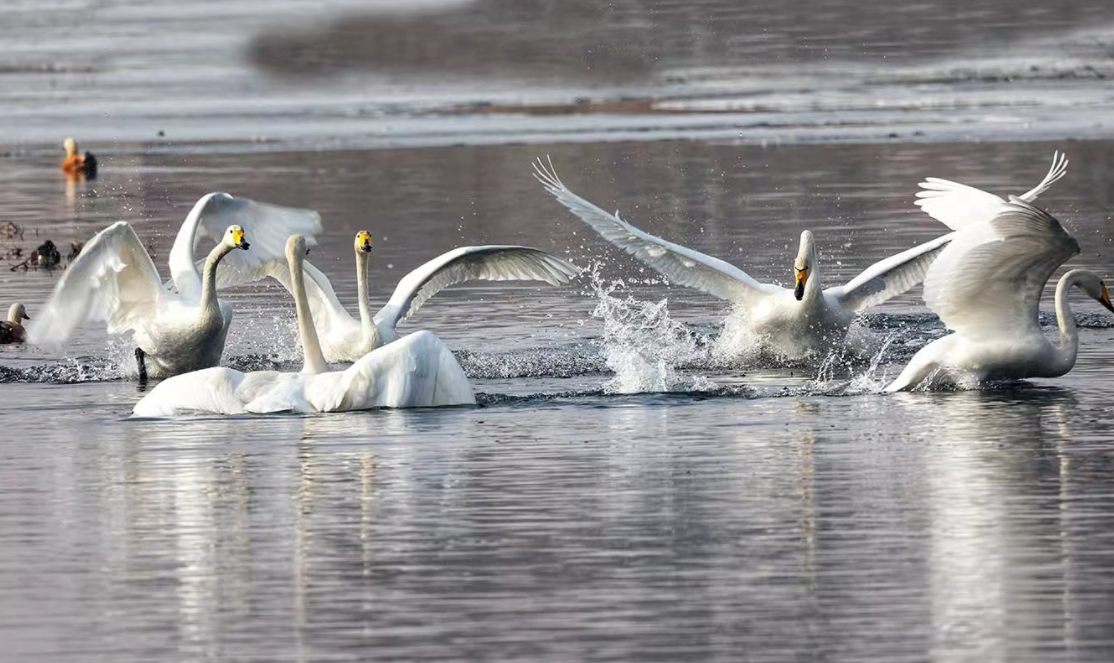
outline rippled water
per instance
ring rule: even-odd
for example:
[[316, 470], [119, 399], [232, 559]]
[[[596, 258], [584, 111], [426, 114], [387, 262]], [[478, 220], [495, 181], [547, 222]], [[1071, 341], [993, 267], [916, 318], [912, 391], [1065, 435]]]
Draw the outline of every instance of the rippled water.
[[[119, 217], [134, 221], [163, 264], [173, 231], [194, 198], [209, 187], [322, 210], [329, 231], [315, 258], [352, 301], [350, 234], [367, 226], [377, 238], [372, 270], [376, 302], [405, 270], [453, 244], [500, 241], [539, 245], [600, 268], [574, 288], [464, 286], [437, 296], [408, 326], [433, 330], [451, 343], [481, 395], [478, 409], [151, 422], [125, 419], [141, 393], [111, 365], [131, 349], [87, 328], [62, 358], [30, 348], [3, 349], [5, 378], [46, 382], [1, 384], [0, 418], [9, 434], [0, 449], [0, 627], [10, 660], [186, 658], [330, 659], [374, 655], [400, 659], [655, 660], [698, 658], [921, 660], [925, 659], [1104, 660], [1112, 654], [1114, 507], [1110, 412], [1114, 331], [1102, 313], [1083, 303], [1080, 363], [1069, 376], [978, 393], [874, 395], [917, 346], [944, 332], [911, 295], [865, 318], [866, 358], [786, 368], [731, 364], [711, 355], [723, 306], [694, 292], [664, 286], [571, 220], [528, 176], [530, 147], [133, 158], [66, 198], [49, 159], [11, 164], [20, 185], [4, 192], [9, 218], [57, 239], [82, 236]], [[911, 208], [911, 189], [926, 170], [1016, 192], [1040, 179], [1051, 145], [837, 146], [769, 149], [665, 143], [632, 144], [546, 147], [570, 185], [651, 230], [736, 262], [760, 277], [785, 280], [799, 230], [814, 228], [835, 281], [874, 260], [941, 231]], [[1070, 144], [1073, 174], [1047, 197], [1088, 249], [1075, 262], [1108, 272], [1108, 143]], [[274, 287], [237, 291], [229, 363], [249, 367], [295, 359], [289, 302]], [[4, 302], [18, 296], [34, 311], [56, 276], [4, 271], [0, 283]], [[874, 375], [868, 360], [889, 339]]]
[[[787, 103], [770, 111], [786, 123], [740, 131], [737, 116], [711, 135], [689, 121], [669, 125], [658, 112], [565, 114], [452, 112], [462, 102], [564, 103], [584, 88], [603, 99], [621, 99], [632, 87], [606, 78], [572, 75], [544, 40], [525, 54], [552, 63], [548, 77], [524, 87], [470, 84], [456, 97], [426, 78], [405, 88], [420, 104], [341, 122], [296, 108], [319, 92], [356, 80], [359, 99], [399, 93], [367, 66], [382, 54], [356, 35], [385, 24], [352, 5], [316, 14], [308, 4], [286, 1], [251, 30], [254, 3], [18, 5], [25, 34], [0, 24], [0, 116], [19, 129], [1, 160], [0, 217], [23, 228], [23, 239], [0, 241], [0, 253], [50, 239], [65, 247], [120, 219], [133, 223], [163, 271], [176, 228], [194, 201], [207, 190], [233, 193], [322, 211], [327, 233], [311, 257], [355, 304], [351, 235], [368, 229], [374, 242], [372, 304], [383, 303], [400, 277], [435, 254], [465, 243], [528, 243], [558, 253], [587, 269], [575, 286], [466, 285], [438, 294], [404, 328], [430, 329], [446, 340], [474, 382], [479, 407], [327, 415], [132, 421], [127, 418], [142, 393], [129, 379], [131, 346], [93, 326], [60, 352], [0, 346], [0, 660], [1105, 661], [1114, 658], [1114, 318], [1088, 301], [1073, 300], [1082, 336], [1079, 363], [1065, 378], [1002, 385], [978, 393], [875, 393], [923, 345], [945, 332], [920, 303], [918, 289], [872, 312], [853, 329], [854, 347], [840, 355], [794, 366], [724, 351], [722, 302], [662, 283], [651, 270], [610, 249], [530, 178], [530, 160], [548, 153], [568, 186], [644, 229], [735, 263], [757, 278], [786, 283], [801, 229], [813, 229], [825, 280], [838, 283], [863, 267], [942, 232], [912, 205], [916, 182], [928, 174], [961, 180], [1000, 193], [1026, 191], [1043, 176], [1054, 148], [1068, 151], [1069, 175], [1040, 200], [1073, 231], [1084, 251], [1070, 265], [1111, 275], [1114, 153], [1098, 111], [1111, 87], [1067, 75], [1033, 75], [1016, 86], [969, 75], [942, 81], [901, 78], [926, 62], [968, 62], [1006, 44], [1008, 71], [1022, 71], [1034, 48], [1067, 69], [1110, 66], [1101, 34], [1105, 3], [1060, 8], [1010, 2], [1010, 15], [949, 10], [814, 16], [809, 4], [731, 11], [732, 3], [617, 3], [595, 39], [644, 24], [664, 63], [634, 59], [652, 98], [669, 104], [735, 103], [733, 66], [780, 72], [776, 79], [812, 91], [797, 98], [773, 84], [757, 95]], [[236, 311], [226, 363], [246, 369], [297, 366], [292, 307], [283, 290], [263, 285], [226, 292]], [[67, 184], [50, 144], [66, 111], [67, 88], [90, 94], [89, 105], [71, 113], [103, 155], [100, 178]], [[393, 19], [386, 26], [466, 44], [496, 1], [455, 4], [445, 15]], [[18, 299], [34, 317], [58, 273], [0, 270], [0, 307]], [[825, 90], [852, 67], [899, 70], [856, 106], [834, 100]], [[955, 105], [874, 113], [868, 99], [919, 91], [954, 93]], [[434, 68], [437, 50], [380, 48], [401, 72]], [[973, 99], [991, 94], [989, 114], [956, 125], [980, 142], [952, 142], [940, 126], [970, 110]], [[173, 39], [138, 38], [168, 15], [168, 34], [195, 33], [210, 48], [186, 48]], [[518, 45], [541, 28], [510, 13], [496, 33]], [[59, 28], [80, 18], [116, 31], [92, 31], [64, 50]], [[865, 43], [850, 48], [823, 28], [841, 15]], [[830, 128], [806, 136], [799, 130], [808, 107]], [[321, 92], [316, 105], [346, 113], [365, 101], [346, 103]], [[227, 95], [200, 93], [214, 78], [228, 77]], [[557, 26], [581, 19], [547, 4]], [[694, 41], [705, 15], [725, 21]], [[673, 94], [668, 72], [682, 71], [684, 94]], [[773, 33], [767, 53], [749, 20]], [[916, 137], [911, 127], [928, 117], [936, 127]], [[705, 96], [699, 85], [726, 85], [730, 90]]]

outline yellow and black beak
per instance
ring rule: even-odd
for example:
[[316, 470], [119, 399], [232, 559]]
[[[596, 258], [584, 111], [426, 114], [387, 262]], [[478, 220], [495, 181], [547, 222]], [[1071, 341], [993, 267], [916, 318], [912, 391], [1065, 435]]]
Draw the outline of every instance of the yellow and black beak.
[[1114, 304], [1112, 304], [1106, 285], [1103, 283], [1101, 286], [1101, 296], [1100, 301], [1108, 311], [1114, 312]]
[[361, 251], [365, 253], [370, 253], [373, 247], [372, 239], [369, 233], [365, 232], [360, 232], [358, 235], [358, 246]]
[[802, 300], [804, 293], [804, 289], [808, 279], [809, 271], [806, 267], [806, 269], [796, 269], [796, 278], [794, 292], [794, 296], [798, 301]]
[[245, 240], [245, 232], [241, 229], [237, 228], [232, 231], [234, 245], [238, 248], [243, 250], [247, 250], [250, 248], [250, 244]]

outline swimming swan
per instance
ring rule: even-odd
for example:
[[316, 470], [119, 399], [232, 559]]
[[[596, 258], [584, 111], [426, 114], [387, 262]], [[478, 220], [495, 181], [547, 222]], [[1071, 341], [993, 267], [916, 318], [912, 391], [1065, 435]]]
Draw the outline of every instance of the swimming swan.
[[[140, 379], [165, 377], [219, 364], [232, 314], [231, 306], [217, 299], [216, 287], [265, 278], [267, 265], [277, 256], [283, 256], [285, 238], [294, 232], [309, 234], [321, 231], [320, 215], [312, 211], [270, 205], [217, 192], [205, 195], [195, 204], [178, 233], [168, 259], [173, 281], [163, 284], [155, 266], [133, 228], [124, 221], [112, 225], [89, 241], [58, 283], [28, 332], [31, 340], [38, 345], [59, 346], [69, 339], [79, 326], [92, 321], [105, 321], [110, 334], [134, 331]], [[203, 261], [195, 260], [194, 246], [202, 235], [220, 240]], [[247, 238], [253, 243], [249, 252]]]
[[[472, 280], [540, 280], [555, 286], [565, 284], [580, 271], [567, 262], [540, 250], [522, 246], [496, 245], [461, 247], [445, 253], [416, 268], [400, 280], [388, 303], [372, 316], [369, 300], [368, 265], [373, 240], [366, 230], [356, 234], [354, 243], [359, 313], [359, 319], [354, 318], [339, 301], [328, 278], [312, 264], [305, 262], [308, 298], [325, 359], [329, 362], [354, 361], [376, 348], [399, 339], [397, 325], [414, 313], [432, 296], [449, 286]], [[286, 265], [273, 264], [269, 273], [292, 292]]]
[[[813, 234], [807, 230], [801, 233], [799, 250], [794, 262], [795, 286], [791, 289], [760, 283], [736, 267], [724, 261], [645, 233], [570, 191], [557, 176], [551, 162], [543, 163], [539, 158], [534, 165], [536, 179], [564, 206], [607, 240], [661, 273], [674, 283], [694, 288], [733, 303], [744, 314], [741, 322], [746, 335], [760, 340], [764, 346], [789, 359], [801, 358], [842, 341], [850, 324], [858, 313], [904, 293], [922, 281], [929, 267], [955, 234], [950, 233], [875, 263], [844, 285], [825, 288], [821, 287], [820, 270]], [[924, 210], [954, 229], [963, 221], [962, 205], [946, 203], [956, 198], [931, 196], [918, 201]], [[1063, 174], [1063, 164], [1054, 159], [1053, 167], [1040, 186], [1024, 195], [1034, 198]], [[956, 191], [963, 186], [941, 180], [929, 179], [944, 191]]]
[[984, 381], [1036, 377], [1056, 377], [1066, 374], [1075, 364], [1078, 348], [1078, 334], [1067, 297], [1073, 285], [1114, 313], [1107, 287], [1097, 275], [1087, 270], [1071, 270], [1060, 278], [1054, 296], [1059, 329], [1059, 345], [1054, 345], [1044, 335], [1038, 322], [1039, 305], [1045, 283], [1062, 264], [1081, 251], [1078, 244], [1050, 214], [1014, 196], [1009, 203], [1000, 200], [991, 219], [978, 223], [973, 215], [965, 216], [962, 229], [929, 270], [925, 280], [924, 299], [929, 309], [938, 314], [953, 334], [937, 340], [918, 351], [897, 379], [884, 389], [887, 393], [911, 389], [928, 380], [929, 385], [946, 382], [975, 387]]
[[173, 416], [186, 412], [225, 414], [289, 412], [333, 412], [388, 407], [422, 407], [475, 404], [471, 386], [449, 349], [433, 333], [421, 331], [369, 353], [344, 371], [327, 371], [313, 322], [303, 271], [306, 242], [299, 236], [291, 236], [286, 251], [291, 286], [295, 301], [304, 361], [301, 373], [266, 371], [246, 373], [222, 367], [210, 368], [181, 375], [163, 381], [136, 404], [132, 416], [143, 417]]

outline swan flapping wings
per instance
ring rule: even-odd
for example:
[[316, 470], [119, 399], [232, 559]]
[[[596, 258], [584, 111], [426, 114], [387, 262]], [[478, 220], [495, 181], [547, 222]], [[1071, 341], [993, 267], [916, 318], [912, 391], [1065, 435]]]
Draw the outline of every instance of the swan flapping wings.
[[130, 225], [121, 221], [100, 232], [86, 244], [81, 253], [63, 275], [43, 309], [37, 313], [28, 334], [35, 343], [46, 346], [59, 345], [68, 339], [78, 327], [87, 322], [106, 321], [109, 333], [120, 333], [135, 329], [149, 319], [151, 312], [175, 297], [164, 289], [155, 266], [144, 246]]
[[188, 300], [199, 300], [201, 292], [201, 276], [203, 261], [195, 257], [195, 247], [200, 238], [207, 237], [219, 240], [231, 224], [242, 226], [251, 243], [251, 250], [227, 256], [217, 269], [217, 286], [231, 286], [259, 280], [271, 274], [271, 263], [285, 264], [284, 250], [287, 238], [295, 234], [304, 236], [309, 246], [316, 245], [315, 236], [322, 231], [321, 215], [312, 210], [286, 207], [256, 201], [219, 192], [204, 195], [194, 206], [179, 231], [169, 256], [169, 263], [174, 287]]
[[[724, 261], [650, 235], [625, 222], [616, 214], [611, 214], [569, 190], [557, 176], [551, 163], [538, 159], [534, 164], [534, 176], [559, 202], [609, 241], [663, 274], [675, 283], [697, 289], [722, 299], [751, 306], [764, 297], [786, 292], [782, 287], [760, 283], [738, 268]], [[951, 239], [951, 235], [945, 235], [874, 264], [846, 285], [825, 289], [824, 294], [833, 298], [845, 309], [857, 311], [882, 303], [907, 291], [922, 281], [927, 270], [940, 251]]]
[[1054, 217], [1018, 197], [1012, 197], [988, 220], [969, 224], [962, 230], [929, 270], [925, 280], [924, 300], [929, 309], [937, 314], [949, 329], [975, 336], [999, 337], [1010, 330], [1021, 329], [1036, 324], [1040, 300], [1045, 284], [1058, 267], [1080, 251], [1079, 245]]

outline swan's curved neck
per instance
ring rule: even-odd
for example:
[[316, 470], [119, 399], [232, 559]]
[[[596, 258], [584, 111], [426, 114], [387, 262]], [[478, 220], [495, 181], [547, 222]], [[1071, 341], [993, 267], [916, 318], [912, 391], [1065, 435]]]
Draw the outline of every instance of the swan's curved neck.
[[308, 302], [305, 281], [302, 256], [288, 260], [292, 289], [295, 300], [300, 339], [303, 350], [303, 364], [302, 373], [315, 374], [326, 372], [328, 368], [321, 349]]
[[202, 289], [200, 303], [204, 313], [220, 316], [219, 303], [216, 294], [216, 273], [220, 261], [235, 248], [222, 243], [216, 246], [209, 254], [206, 260], [202, 277]]
[[1055, 294], [1055, 306], [1060, 336], [1060, 342], [1057, 352], [1059, 366], [1065, 373], [1073, 367], [1076, 360], [1078, 348], [1078, 333], [1069, 303], [1068, 298], [1071, 289], [1076, 283], [1076, 273], [1070, 272], [1061, 277], [1058, 283]]
[[361, 331], [365, 341], [369, 341], [372, 348], [379, 346], [378, 331], [371, 312], [369, 300], [369, 253], [358, 252], [356, 257], [359, 316], [361, 323]]

